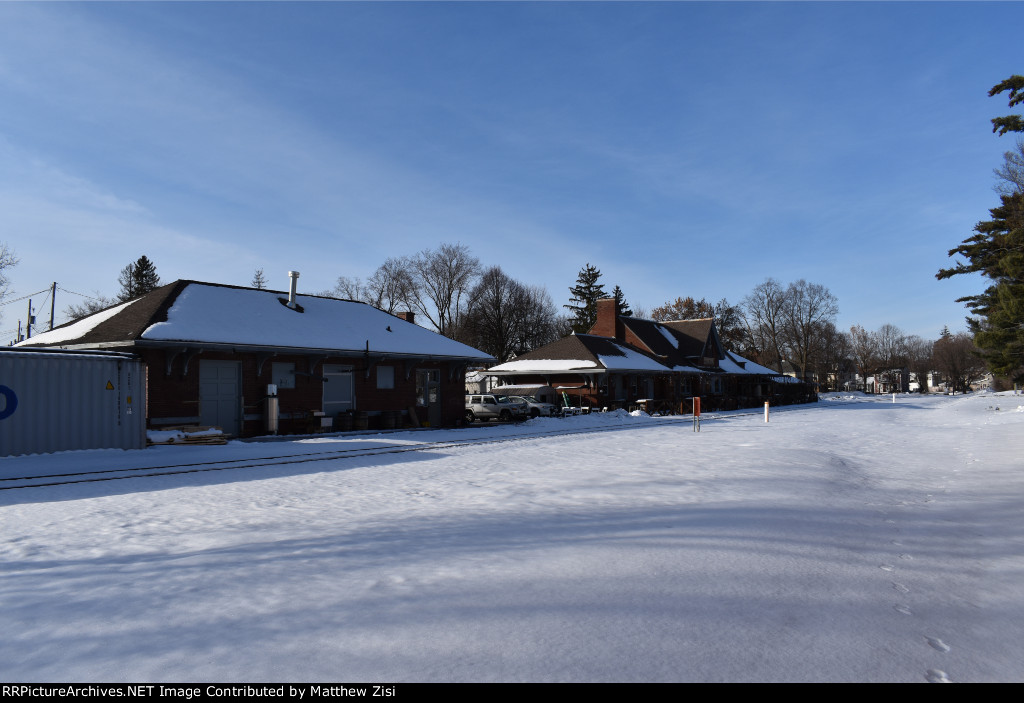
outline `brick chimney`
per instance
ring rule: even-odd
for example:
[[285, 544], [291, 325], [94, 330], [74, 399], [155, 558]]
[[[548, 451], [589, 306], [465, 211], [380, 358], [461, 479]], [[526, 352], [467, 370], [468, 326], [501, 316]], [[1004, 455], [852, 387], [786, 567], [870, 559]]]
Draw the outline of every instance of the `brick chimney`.
[[415, 314], [413, 311], [397, 312], [396, 316], [410, 323], [415, 324]]
[[597, 320], [591, 329], [590, 334], [611, 338], [620, 342], [624, 341], [624, 326], [619, 318], [618, 304], [614, 298], [603, 298], [596, 301]]

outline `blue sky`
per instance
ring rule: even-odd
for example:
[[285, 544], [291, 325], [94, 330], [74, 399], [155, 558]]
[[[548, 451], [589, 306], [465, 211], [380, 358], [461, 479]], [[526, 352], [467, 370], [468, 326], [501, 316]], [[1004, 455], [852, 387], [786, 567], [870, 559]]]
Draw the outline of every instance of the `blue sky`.
[[[766, 277], [824, 283], [839, 297], [841, 326], [891, 324], [931, 338], [945, 325], [960, 330], [966, 312], [954, 299], [982, 289], [982, 278], [934, 280], [947, 255], [997, 203], [992, 172], [1015, 142], [991, 134], [989, 119], [1011, 113], [1005, 95], [989, 99], [988, 88], [1024, 68], [1023, 3], [4, 3], [0, 4], [0, 236], [22, 260], [9, 274], [15, 298], [50, 286], [114, 295], [119, 269], [145, 253], [165, 281], [183, 278], [244, 285], [263, 267], [273, 287], [285, 288], [289, 269], [301, 271], [300, 291], [329, 289], [338, 276], [367, 276], [388, 256], [408, 254], [445, 242], [463, 242], [481, 259], [530, 284], [544, 285], [560, 306], [584, 263], [600, 267], [608, 291], [618, 283], [632, 305], [650, 308], [681, 295], [738, 301]], [[1, 307], [0, 330], [16, 328], [24, 303]], [[79, 299], [60, 293], [57, 309]]]

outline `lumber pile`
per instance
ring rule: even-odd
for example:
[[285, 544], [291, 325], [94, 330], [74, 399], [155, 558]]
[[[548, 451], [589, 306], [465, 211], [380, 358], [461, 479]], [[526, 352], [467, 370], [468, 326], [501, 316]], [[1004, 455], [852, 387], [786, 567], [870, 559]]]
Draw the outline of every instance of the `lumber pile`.
[[156, 445], [220, 445], [227, 444], [228, 439], [220, 427], [212, 426], [200, 426], [191, 425], [187, 426], [171, 426], [161, 430], [147, 430], [147, 446]]

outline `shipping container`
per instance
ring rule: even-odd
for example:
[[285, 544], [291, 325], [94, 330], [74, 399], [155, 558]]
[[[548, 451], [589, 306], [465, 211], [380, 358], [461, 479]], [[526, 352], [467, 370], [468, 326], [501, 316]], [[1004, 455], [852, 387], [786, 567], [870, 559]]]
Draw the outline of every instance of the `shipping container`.
[[0, 456], [102, 448], [140, 449], [145, 447], [146, 390], [145, 381], [146, 366], [135, 356], [121, 353], [18, 350], [0, 350]]

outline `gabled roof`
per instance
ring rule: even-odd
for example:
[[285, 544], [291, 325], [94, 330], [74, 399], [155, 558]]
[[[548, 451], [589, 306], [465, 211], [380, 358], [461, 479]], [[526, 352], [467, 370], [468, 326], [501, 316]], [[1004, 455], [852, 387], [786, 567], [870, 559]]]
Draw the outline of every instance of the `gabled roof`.
[[287, 308], [287, 293], [184, 280], [180, 280], [156, 289], [138, 299], [118, 305], [26, 340], [19, 346], [55, 346], [75, 348], [196, 346], [217, 345], [235, 348], [286, 350], [352, 354], [361, 353], [487, 361], [493, 359], [486, 353], [442, 336], [360, 302], [307, 295], [296, 296], [299, 310]]
[[719, 359], [724, 358], [724, 350], [721, 345], [713, 318], [704, 318], [689, 320], [667, 321], [659, 324], [673, 334], [680, 340], [680, 353], [689, 358], [709, 356]]
[[670, 373], [671, 369], [650, 356], [629, 345], [601, 336], [585, 334], [574, 334], [520, 356], [514, 360], [491, 368], [489, 372], [526, 374], [533, 373], [555, 373], [562, 372], [599, 373], [607, 370], [620, 372], [639, 371]]
[[721, 368], [728, 373], [761, 375], [770, 376], [780, 379], [786, 378], [773, 369], [758, 364], [732, 352], [726, 351], [725, 356], [726, 358], [720, 361]]
[[621, 323], [640, 340], [642, 344], [668, 366], [675, 367], [699, 366], [705, 358], [722, 359], [726, 355], [720, 343], [713, 319], [709, 318], [704, 319], [661, 322], [639, 318], [619, 316]]

